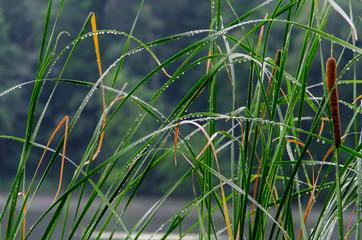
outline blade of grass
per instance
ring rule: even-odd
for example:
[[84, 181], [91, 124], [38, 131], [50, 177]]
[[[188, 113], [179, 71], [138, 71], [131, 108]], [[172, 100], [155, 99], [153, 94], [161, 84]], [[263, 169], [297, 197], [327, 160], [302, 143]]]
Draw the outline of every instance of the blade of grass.
[[[100, 78], [102, 75], [102, 71], [100, 53], [99, 49], [98, 34], [93, 34], [94, 45], [95, 49], [99, 74]], [[106, 114], [105, 112], [106, 108], [106, 104], [104, 90], [102, 87], [102, 95], [103, 111], [103, 115], [102, 130], [103, 130], [104, 126], [106, 122]], [[98, 147], [94, 155], [93, 154], [93, 161], [97, 157], [100, 152], [102, 146], [104, 135], [104, 131], [103, 131], [102, 131], [99, 142], [98, 145]], [[98, 31], [97, 30], [95, 14], [94, 12], [91, 18], [92, 31], [94, 32]], [[101, 86], [103, 86], [103, 80], [101, 80]]]

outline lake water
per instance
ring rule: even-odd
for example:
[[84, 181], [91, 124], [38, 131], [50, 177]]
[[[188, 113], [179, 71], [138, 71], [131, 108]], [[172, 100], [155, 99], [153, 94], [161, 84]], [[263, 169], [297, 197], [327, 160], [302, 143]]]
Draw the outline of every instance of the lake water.
[[[138, 239], [153, 239], [158, 240], [162, 237], [169, 227], [173, 219], [169, 222], [169, 218], [177, 213], [181, 209], [186, 206], [189, 201], [184, 200], [168, 199], [163, 204], [159, 210], [154, 216], [150, 223], [146, 228], [143, 233]], [[157, 198], [145, 198], [134, 199], [129, 206], [122, 217], [122, 220], [126, 226], [129, 232], [135, 225], [157, 201]], [[50, 205], [53, 197], [44, 195], [36, 198], [28, 210], [26, 221], [27, 231]], [[78, 230], [72, 239], [81, 239], [82, 231], [87, 225], [100, 201], [95, 201], [87, 213]], [[182, 223], [181, 228], [183, 233], [193, 225], [198, 219], [197, 211], [193, 211]], [[73, 222], [77, 201], [72, 199], [70, 206], [69, 216], [68, 217], [65, 237], [69, 235], [70, 227]], [[319, 209], [314, 207], [308, 218], [307, 225], [307, 232], [313, 227], [319, 216]], [[30, 236], [29, 239], [41, 239], [42, 233], [47, 225], [49, 218], [44, 220]], [[215, 226], [217, 231], [225, 229], [225, 222], [218, 210], [213, 214]], [[126, 235], [122, 227], [118, 226], [118, 231], [113, 235], [113, 239], [124, 239]], [[189, 240], [199, 239], [198, 230], [198, 226], [195, 230], [182, 239]], [[56, 240], [61, 239], [61, 227], [57, 227], [51, 240]], [[299, 221], [296, 206], [293, 210], [294, 220], [298, 227], [294, 228], [299, 232]], [[179, 228], [176, 228], [175, 233], [167, 237], [168, 240], [179, 239]], [[2, 210], [6, 200], [6, 196], [0, 196], [0, 206]], [[111, 233], [106, 231], [99, 239], [109, 239]], [[218, 239], [223, 240], [228, 238], [225, 230]], [[1, 225], [4, 236], [6, 217], [4, 223]], [[122, 204], [118, 213], [124, 208]], [[82, 201], [81, 206], [84, 206], [85, 201]], [[345, 223], [348, 224], [348, 220], [346, 216]], [[335, 235], [337, 232], [337, 225], [335, 228]], [[60, 222], [64, 221], [63, 215]], [[96, 239], [96, 233], [92, 239]], [[344, 215], [349, 217], [350, 213]], [[113, 226], [112, 222], [109, 226]]]
[[[181, 209], [190, 201], [173, 199], [171, 200], [166, 200], [162, 205], [159, 210], [154, 216], [142, 234], [138, 239], [153, 239], [157, 240], [161, 238], [167, 230], [171, 222], [169, 218], [177, 213]], [[138, 198], [133, 200], [122, 217], [122, 220], [127, 227], [128, 231], [130, 231], [152, 206], [157, 202], [158, 198], [148, 198]], [[53, 197], [44, 195], [42, 196], [37, 196], [33, 203], [29, 206], [26, 221], [27, 231], [36, 221], [50, 205]], [[101, 201], [95, 201], [87, 213], [80, 226], [79, 230], [72, 239], [81, 239], [82, 234], [81, 230], [85, 228], [100, 202]], [[193, 211], [181, 225], [182, 231], [185, 231], [191, 227], [198, 219], [197, 212]], [[29, 239], [41, 239], [42, 234], [50, 218], [47, 218], [41, 222], [34, 232], [30, 235]], [[76, 200], [71, 201], [65, 236], [67, 236], [70, 230], [70, 226], [73, 222], [75, 211], [77, 204]], [[225, 228], [225, 224], [220, 213], [214, 213], [215, 226], [221, 229]], [[59, 222], [59, 227], [56, 228], [52, 240], [56, 240], [61, 239], [61, 224], [64, 220], [64, 216], [62, 216]], [[124, 239], [126, 235], [121, 226], [118, 226], [119, 230], [113, 235], [113, 239]], [[199, 239], [198, 230], [195, 230], [182, 239], [193, 240]], [[6, 196], [0, 196], [0, 207], [2, 210], [6, 201]], [[103, 234], [100, 239], [109, 239], [111, 233], [106, 231]], [[179, 239], [179, 234], [172, 234], [166, 238], [169, 239]], [[7, 215], [4, 222], [5, 223], [1, 225], [3, 234], [5, 233]], [[217, 238], [222, 240], [227, 239], [226, 231], [225, 234]], [[82, 201], [81, 206], [84, 206], [86, 202]], [[122, 203], [119, 212], [123, 209]], [[109, 224], [109, 226], [113, 226], [115, 224]], [[175, 228], [177, 233], [179, 228]], [[94, 240], [97, 234], [94, 234]]]

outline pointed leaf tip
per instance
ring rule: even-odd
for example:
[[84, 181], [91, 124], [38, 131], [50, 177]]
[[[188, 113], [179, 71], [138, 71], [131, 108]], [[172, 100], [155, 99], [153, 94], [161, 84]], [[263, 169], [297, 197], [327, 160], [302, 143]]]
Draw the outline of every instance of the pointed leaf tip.
[[[353, 31], [354, 35], [356, 41], [358, 41], [357, 32], [355, 27], [352, 21], [339, 5], [337, 4], [332, 0], [328, 0], [328, 1], [333, 8], [344, 18], [351, 27]], [[362, 0], [361, 1], [362, 3]]]

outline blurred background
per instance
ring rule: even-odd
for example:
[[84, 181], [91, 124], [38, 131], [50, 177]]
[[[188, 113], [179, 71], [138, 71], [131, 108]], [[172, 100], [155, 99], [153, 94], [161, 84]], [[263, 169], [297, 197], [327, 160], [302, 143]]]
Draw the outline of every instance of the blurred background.
[[[35, 76], [48, 1], [44, 0], [20, 0], [14, 1], [0, 0], [0, 92], [22, 83], [34, 80]], [[144, 43], [175, 34], [200, 29], [209, 29], [211, 14], [210, 0], [145, 0], [143, 7], [135, 28], [134, 36]], [[104, 0], [100, 1], [84, 0], [66, 0], [54, 34], [66, 31], [69, 35], [63, 34], [59, 39], [58, 53], [65, 46], [75, 39], [90, 12], [95, 12], [98, 29], [112, 29], [129, 33], [140, 5], [140, 0]], [[61, 83], [56, 92], [39, 131], [36, 141], [45, 146], [52, 132], [65, 115], [72, 116], [90, 88]], [[0, 135], [8, 135], [24, 138], [29, 103], [33, 84], [28, 84], [0, 97]], [[67, 147], [67, 156], [75, 162], [79, 163], [102, 112], [101, 94], [92, 98], [71, 135]], [[63, 78], [94, 82], [98, 79], [98, 71], [92, 38], [89, 37], [81, 42]], [[116, 88], [121, 89], [127, 82], [127, 92], [158, 65], [151, 56], [144, 51], [126, 58], [123, 68], [117, 81]], [[141, 109], [135, 105], [129, 105], [124, 108], [105, 134], [102, 152], [96, 161], [101, 161], [112, 155], [126, 131]], [[16, 172], [23, 144], [0, 137], [0, 193], [6, 193], [10, 187]], [[200, 73], [194, 70], [183, 77], [182, 82], [171, 85], [161, 97], [162, 101], [158, 101], [156, 107], [166, 116], [205, 71], [206, 64], [199, 68]], [[155, 195], [163, 193], [170, 185], [166, 183], [177, 174], [182, 174], [189, 165], [181, 163], [171, 173], [168, 168], [174, 165], [172, 158], [165, 164], [152, 171], [152, 177], [143, 185], [142, 194]], [[120, 35], [104, 34], [99, 39], [102, 64], [104, 70], [120, 56], [127, 38]], [[202, 37], [207, 37], [206, 33], [163, 44], [152, 49], [161, 62]], [[229, 0], [235, 12], [228, 7], [227, 1], [223, 2], [223, 21], [226, 25], [258, 5], [265, 1]], [[350, 27], [333, 9], [326, 28], [326, 33], [332, 33], [337, 37], [351, 42]], [[294, 75], [300, 52], [299, 45], [303, 40], [305, 31], [295, 27], [288, 58], [287, 71]], [[281, 23], [274, 23], [266, 55], [274, 59], [276, 50], [281, 48], [285, 29]], [[167, 77], [159, 75], [147, 83], [145, 88], [141, 89], [134, 94], [146, 101], [166, 82]], [[248, 71], [249, 65], [238, 65], [239, 84], [235, 85], [240, 107], [245, 105], [246, 88], [247, 81], [242, 79], [243, 73]], [[321, 71], [320, 56], [317, 56], [308, 77], [308, 85], [321, 84]], [[26, 170], [30, 179], [40, 159], [43, 150], [33, 148]], [[345, 85], [339, 89], [339, 98], [348, 103], [352, 102], [352, 86]], [[142, 125], [134, 137], [136, 139], [155, 129], [153, 121]], [[272, 3], [247, 19], [263, 19], [267, 13], [271, 13], [274, 7]], [[49, 179], [45, 192], [53, 192], [58, 183], [59, 173], [54, 170], [53, 179]], [[53, 82], [47, 82], [42, 92], [45, 101], [39, 103], [40, 112], [54, 86]], [[58, 76], [66, 57], [62, 57], [52, 70], [48, 78]], [[219, 80], [220, 90], [217, 94], [225, 94], [218, 99], [230, 99], [230, 87], [223, 88], [223, 81]], [[200, 98], [192, 107], [191, 111], [206, 111], [206, 102]], [[73, 175], [75, 167], [66, 162], [64, 177], [65, 181]], [[322, 40], [322, 46], [325, 60], [329, 57], [330, 41]], [[360, 1], [354, 0], [353, 5], [354, 17], [361, 13], [362, 5]], [[352, 111], [342, 106], [342, 132], [348, 122], [343, 122], [343, 116], [352, 116]], [[353, 56], [352, 51], [345, 51], [340, 66], [344, 66]], [[309, 89], [315, 96], [323, 97], [322, 85]], [[176, 194], [183, 196], [191, 192], [191, 187], [177, 190]], [[301, 22], [308, 23], [309, 11], [299, 15]], [[318, 152], [323, 152], [320, 145], [313, 150], [313, 145], [310, 150], [318, 159]], [[348, 13], [348, 1], [336, 1]], [[166, 69], [169, 73], [173, 73], [179, 65], [175, 63]], [[353, 70], [344, 74], [343, 79], [353, 79]], [[305, 116], [313, 116], [314, 112], [309, 108], [305, 108]], [[334, 50], [336, 57], [343, 50], [336, 44]], [[220, 103], [218, 107], [224, 113], [230, 110]], [[359, 20], [355, 26], [360, 36], [361, 25]], [[330, 138], [328, 124], [323, 133]], [[50, 147], [56, 147], [59, 139], [55, 139]], [[139, 45], [132, 41], [130, 49]], [[53, 12], [53, 22], [57, 12]], [[357, 72], [357, 80], [362, 75]], [[240, 30], [235, 36], [241, 35]], [[362, 45], [357, 41], [357, 47]], [[113, 76], [111, 71], [109, 79]], [[90, 25], [87, 30], [91, 31]]]

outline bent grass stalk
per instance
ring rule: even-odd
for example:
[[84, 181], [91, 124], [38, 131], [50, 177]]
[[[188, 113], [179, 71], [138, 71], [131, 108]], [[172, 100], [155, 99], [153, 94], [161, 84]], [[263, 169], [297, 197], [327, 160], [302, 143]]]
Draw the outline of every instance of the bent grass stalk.
[[64, 141], [62, 158], [61, 163], [60, 175], [59, 179], [58, 188], [54, 198], [52, 202], [52, 205], [55, 201], [60, 191], [62, 180], [64, 164], [65, 153], [67, 140], [68, 128], [68, 124], [69, 120], [68, 116], [65, 116], [53, 132], [43, 152], [42, 156], [40, 160], [33, 176], [33, 178], [28, 189], [28, 193], [26, 194], [27, 196], [29, 195], [34, 182], [36, 176], [42, 162], [48, 149], [51, 142], [53, 138], [61, 126], [65, 123], [65, 128]]
[[353, 104], [357, 102], [357, 100], [362, 98], [362, 95], [358, 96], [352, 103]]
[[[104, 114], [103, 115], [103, 119], [101, 131], [102, 131], [98, 145], [98, 147], [92, 159], [93, 160], [97, 157], [101, 150], [102, 145], [104, 136], [104, 129], [103, 129], [106, 123], [106, 114], [105, 112], [106, 108], [106, 104], [105, 97], [104, 88], [102, 88], [102, 96], [103, 110]], [[102, 72], [101, 61], [99, 48], [98, 35], [94, 33], [93, 36], [95, 50], [97, 61], [99, 75], [101, 78], [103, 74]], [[97, 32], [97, 28], [96, 23], [95, 13], [94, 12], [91, 18], [91, 22], [92, 30], [93, 32]], [[101, 81], [101, 86], [103, 86], [103, 78]]]
[[26, 194], [20, 192], [19, 194], [23, 196], [24, 201], [23, 208], [23, 227], [22, 232], [23, 240], [25, 237], [25, 225], [27, 209], [27, 204], [26, 202], [29, 196], [37, 174], [41, 164], [43, 160], [51, 142], [61, 126], [65, 123], [64, 143], [63, 148], [61, 163], [60, 173], [57, 191], [52, 202], [52, 204], [55, 202], [59, 194], [61, 188], [63, 175], [64, 168], [64, 164], [66, 147], [68, 131], [68, 124], [69, 120], [68, 116], [65, 116], [53, 132], [44, 150], [41, 158], [35, 171], [32, 179], [29, 186]]

